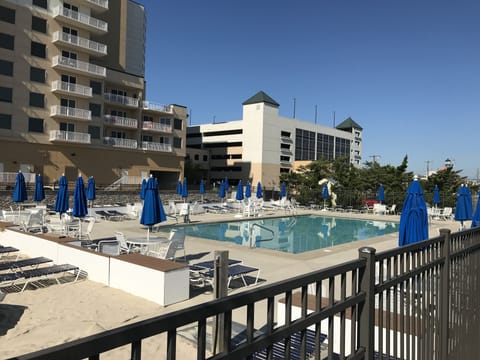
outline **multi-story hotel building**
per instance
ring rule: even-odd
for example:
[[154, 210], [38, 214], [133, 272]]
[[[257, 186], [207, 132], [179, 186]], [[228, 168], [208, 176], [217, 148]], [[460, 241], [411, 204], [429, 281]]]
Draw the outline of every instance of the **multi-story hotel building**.
[[159, 105], [146, 100], [144, 69], [145, 65], [146, 19], [144, 6], [129, 0], [0, 0], [0, 154], [0, 173], [18, 172], [42, 174], [46, 183], [52, 183], [64, 173], [73, 182], [78, 173], [95, 177], [97, 183], [108, 185], [121, 178], [143, 177], [153, 173], [163, 186], [174, 186], [183, 173], [187, 116], [187, 108], [179, 105]]
[[[345, 157], [356, 166], [360, 166], [362, 159], [362, 128], [353, 120], [349, 118], [333, 128], [305, 121], [279, 116], [279, 104], [264, 92], [260, 91], [243, 103], [243, 115], [241, 120], [187, 127], [187, 148], [188, 158], [196, 164], [209, 161], [211, 181], [219, 181], [226, 177], [234, 183], [238, 180], [250, 180], [254, 186], [260, 181], [265, 188], [279, 189], [278, 183], [280, 174], [288, 172], [315, 160], [325, 159], [330, 160]], [[209, 160], [204, 150], [209, 150]]]

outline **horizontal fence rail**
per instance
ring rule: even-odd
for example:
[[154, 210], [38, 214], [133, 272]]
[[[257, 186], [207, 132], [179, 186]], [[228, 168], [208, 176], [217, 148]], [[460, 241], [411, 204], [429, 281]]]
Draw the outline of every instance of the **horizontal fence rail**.
[[[177, 340], [187, 328], [193, 329], [197, 359], [268, 359], [276, 358], [329, 359], [476, 359], [480, 349], [480, 227], [452, 234], [447, 230], [441, 230], [440, 236], [415, 244], [378, 253], [372, 248], [359, 248], [359, 258], [345, 263], [191, 307], [32, 353], [20, 356], [15, 359], [99, 359], [101, 354], [129, 344], [131, 359], [140, 359], [145, 338], [163, 334], [156, 346], [158, 358], [177, 359]], [[266, 319], [259, 328], [257, 318]], [[243, 332], [233, 331], [240, 324]]]

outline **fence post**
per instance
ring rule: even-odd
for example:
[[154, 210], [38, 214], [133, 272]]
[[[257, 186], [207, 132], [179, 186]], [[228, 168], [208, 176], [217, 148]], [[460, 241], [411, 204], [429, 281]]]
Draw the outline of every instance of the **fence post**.
[[365, 348], [365, 359], [373, 359], [374, 353], [374, 316], [375, 296], [374, 292], [375, 278], [375, 257], [376, 249], [369, 247], [363, 247], [359, 249], [359, 257], [366, 260], [366, 267], [360, 269], [359, 278], [360, 291], [366, 294], [365, 302], [359, 304], [359, 310], [358, 319], [359, 323], [358, 328], [358, 346]]
[[[228, 296], [228, 262], [229, 252], [217, 250], [214, 253], [214, 299], [219, 299]], [[213, 347], [213, 354], [225, 352], [224, 342], [225, 332], [224, 334], [225, 324], [225, 314], [220, 313], [216, 315], [216, 320], [213, 331], [214, 336]]]
[[442, 256], [444, 260], [444, 264], [441, 270], [440, 277], [441, 275], [440, 286], [439, 302], [440, 320], [440, 342], [439, 340], [440, 347], [439, 351], [441, 360], [447, 360], [448, 356], [449, 318], [449, 296], [450, 254], [450, 237], [451, 231], [448, 229], [439, 229], [440, 235], [444, 237], [444, 243], [442, 249]]

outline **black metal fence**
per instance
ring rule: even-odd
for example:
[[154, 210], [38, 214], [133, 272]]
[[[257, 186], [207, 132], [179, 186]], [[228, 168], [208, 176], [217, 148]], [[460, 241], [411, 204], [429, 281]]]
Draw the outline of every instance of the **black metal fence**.
[[[477, 359], [480, 352], [480, 227], [452, 234], [447, 230], [441, 230], [440, 236], [415, 244], [376, 254], [375, 248], [359, 248], [359, 258], [339, 265], [282, 281], [115, 329], [68, 343], [18, 357], [16, 359], [77, 359], [82, 358], [99, 359], [102, 353], [126, 345], [131, 346], [131, 359], [141, 359], [143, 341], [148, 337], [163, 334], [154, 338], [158, 350], [156, 358], [177, 359], [177, 339], [186, 328], [195, 329], [193, 339], [197, 353], [197, 359], [325, 359], [463, 359]], [[213, 334], [209, 331], [211, 323], [221, 324]]]

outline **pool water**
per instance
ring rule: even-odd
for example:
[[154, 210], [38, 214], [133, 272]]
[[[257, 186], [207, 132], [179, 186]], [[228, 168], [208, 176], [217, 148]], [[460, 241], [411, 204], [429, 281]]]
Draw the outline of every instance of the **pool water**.
[[[389, 234], [399, 230], [399, 223], [391, 221], [382, 221], [364, 220], [311, 215], [274, 218], [225, 222], [182, 226], [186, 235], [213, 240], [233, 242], [240, 245], [249, 246], [251, 241], [253, 246], [296, 254], [308, 251], [315, 250]], [[170, 230], [166, 227], [162, 227], [166, 231]]]
[[296, 254], [380, 236], [399, 231], [399, 222], [364, 220], [311, 215], [304, 216], [297, 216], [216, 223], [192, 225], [184, 226], [186, 235], [213, 240], [231, 242], [250, 247], [250, 240], [253, 246]]

